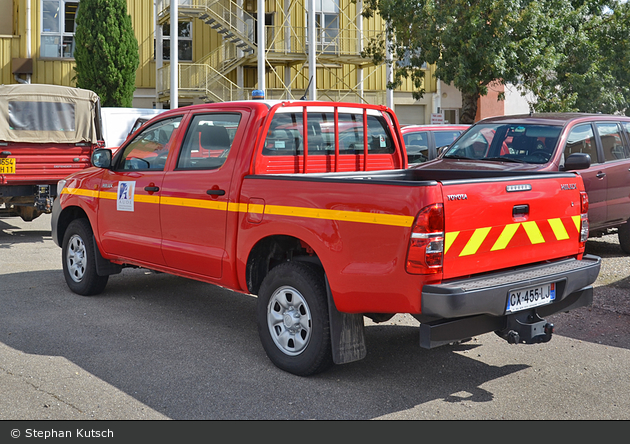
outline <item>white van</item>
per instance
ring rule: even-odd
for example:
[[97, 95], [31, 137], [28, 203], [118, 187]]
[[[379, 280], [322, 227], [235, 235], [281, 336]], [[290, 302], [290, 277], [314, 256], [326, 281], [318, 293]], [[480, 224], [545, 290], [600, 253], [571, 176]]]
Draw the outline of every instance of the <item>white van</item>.
[[101, 118], [105, 148], [118, 148], [126, 139], [135, 122], [139, 118], [151, 119], [158, 114], [165, 111], [164, 109], [138, 108], [112, 107], [101, 107]]

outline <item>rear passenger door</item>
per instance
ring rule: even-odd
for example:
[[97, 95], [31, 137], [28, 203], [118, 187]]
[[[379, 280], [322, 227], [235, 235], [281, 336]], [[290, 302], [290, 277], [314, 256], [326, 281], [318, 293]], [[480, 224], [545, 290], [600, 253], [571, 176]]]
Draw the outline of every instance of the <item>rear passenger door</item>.
[[598, 138], [603, 156], [604, 161], [601, 168], [607, 179], [607, 193], [606, 197], [607, 221], [612, 224], [617, 224], [621, 221], [627, 220], [630, 216], [630, 151], [620, 123], [616, 122], [597, 122], [595, 125], [599, 138]]
[[162, 250], [167, 266], [203, 277], [220, 278], [222, 274], [222, 262], [226, 255], [226, 229], [231, 188], [232, 175], [238, 154], [235, 149], [239, 144], [247, 118], [239, 112], [209, 112], [192, 115], [179, 151], [174, 169], [166, 172], [161, 189], [160, 217], [162, 228]]
[[589, 122], [575, 125], [571, 128], [563, 152], [565, 160], [570, 154], [581, 153], [589, 154], [591, 159], [591, 165], [588, 169], [577, 171], [582, 176], [589, 200], [589, 210], [588, 214], [591, 231], [602, 227], [606, 225], [607, 217], [607, 196], [608, 178], [602, 161], [598, 152], [598, 144], [595, 139], [595, 135], [593, 124]]

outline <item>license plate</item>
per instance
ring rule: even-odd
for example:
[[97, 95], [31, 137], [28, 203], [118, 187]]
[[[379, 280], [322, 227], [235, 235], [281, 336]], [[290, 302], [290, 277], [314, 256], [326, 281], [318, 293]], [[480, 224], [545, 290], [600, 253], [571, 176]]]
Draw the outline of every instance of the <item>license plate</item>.
[[0, 158], [0, 174], [15, 174], [15, 169], [16, 159], [14, 158]]
[[540, 286], [518, 290], [510, 291], [508, 297], [506, 312], [514, 312], [522, 310], [547, 304], [555, 300], [556, 295], [555, 290], [555, 283], [551, 283]]

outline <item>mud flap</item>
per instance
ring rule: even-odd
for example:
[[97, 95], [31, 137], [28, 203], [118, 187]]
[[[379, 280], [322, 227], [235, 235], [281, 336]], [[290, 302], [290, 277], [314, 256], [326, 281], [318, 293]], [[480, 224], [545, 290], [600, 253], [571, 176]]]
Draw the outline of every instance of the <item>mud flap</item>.
[[336, 308], [327, 279], [326, 280], [326, 289], [328, 301], [330, 326], [330, 332], [332, 348], [333, 360], [335, 364], [342, 364], [357, 361], [363, 359], [367, 353], [365, 342], [363, 318], [363, 314], [352, 314], [339, 312]]
[[92, 237], [94, 250], [95, 254], [96, 264], [96, 271], [99, 276], [107, 276], [120, 273], [122, 269], [121, 265], [113, 263], [102, 256], [99, 249], [94, 237]]

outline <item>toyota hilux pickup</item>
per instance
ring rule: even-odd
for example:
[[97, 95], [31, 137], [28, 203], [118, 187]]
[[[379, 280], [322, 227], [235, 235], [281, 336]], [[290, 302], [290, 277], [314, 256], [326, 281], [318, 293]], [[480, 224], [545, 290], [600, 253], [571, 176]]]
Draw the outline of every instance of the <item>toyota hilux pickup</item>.
[[138, 267], [203, 281], [257, 297], [257, 325], [262, 346], [273, 364], [286, 371], [303, 376], [322, 372], [331, 365], [355, 361], [365, 357], [364, 317], [382, 323], [398, 313], [412, 314], [419, 322], [419, 345], [428, 349], [493, 331], [511, 344], [549, 342], [554, 326], [543, 317], [590, 304], [601, 258], [584, 253], [588, 227], [588, 200], [581, 177], [575, 173], [541, 173], [479, 172], [475, 177], [456, 171], [443, 175], [408, 168], [403, 138], [395, 114], [385, 106], [328, 102], [292, 101], [243, 101], [189, 106], [168, 111], [150, 120], [112, 155], [109, 149], [96, 149], [91, 159], [94, 167], [61, 180], [53, 207], [52, 237], [62, 251], [63, 274], [70, 289], [80, 295], [95, 295], [105, 290], [109, 277], [127, 267]]
[[11, 85], [0, 85], [0, 217], [20, 217], [26, 221], [31, 221], [42, 214], [51, 212], [53, 200], [56, 196], [56, 182], [72, 173], [90, 167], [90, 158], [94, 149], [103, 145], [100, 122], [100, 101], [98, 95], [91, 90], [55, 85], [31, 84], [15, 84]]

